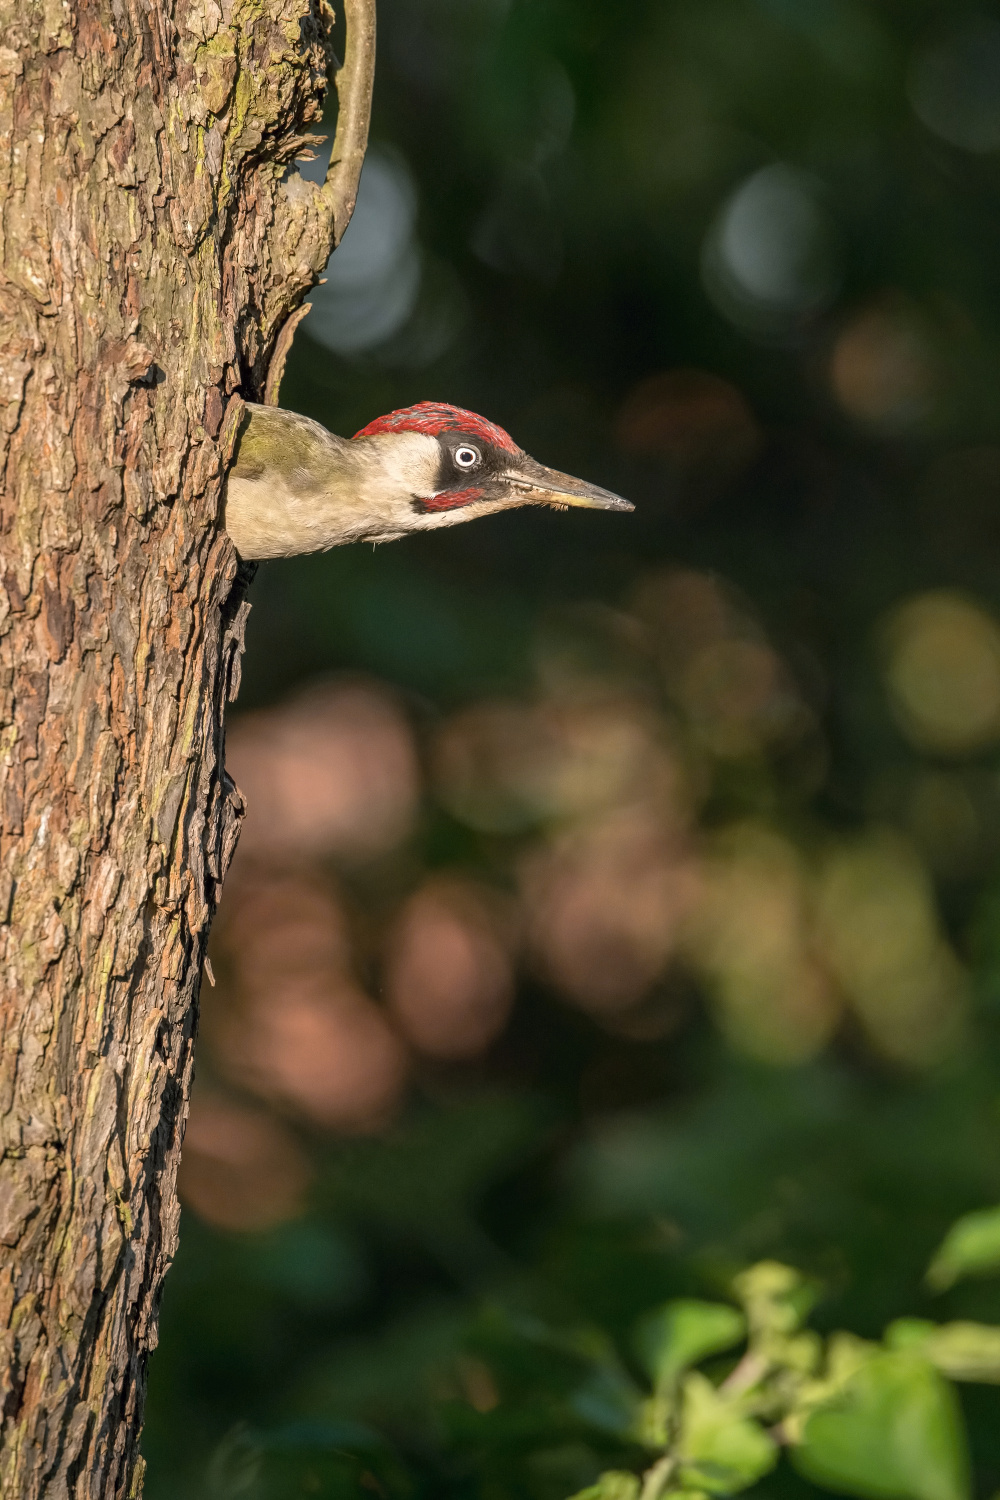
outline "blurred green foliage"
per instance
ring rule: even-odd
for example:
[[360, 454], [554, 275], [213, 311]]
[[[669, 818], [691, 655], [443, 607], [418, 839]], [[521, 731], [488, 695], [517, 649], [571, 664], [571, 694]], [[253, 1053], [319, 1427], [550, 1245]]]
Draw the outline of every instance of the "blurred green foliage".
[[[854, 1007], [825, 1040], [783, 1060], [747, 1052], [745, 1019], [767, 1008], [721, 938], [700, 971], [670, 980], [680, 1020], [664, 1034], [630, 1036], [566, 1005], [539, 975], [524, 977], [509, 1030], [479, 1062], [422, 1069], [407, 1109], [383, 1135], [347, 1140], [295, 1123], [315, 1172], [306, 1215], [252, 1234], [216, 1230], [186, 1211], [151, 1373], [146, 1439], [148, 1500], [454, 1496], [456, 1500], [635, 1500], [658, 1450], [674, 1456], [673, 1492], [793, 1497], [825, 1492], [945, 1500], [1000, 1491], [999, 1402], [994, 1380], [996, 1346], [970, 1326], [999, 1324], [1000, 1200], [1000, 764], [993, 614], [1000, 612], [1000, 8], [920, 0], [383, 0], [373, 143], [412, 175], [419, 288], [402, 324], [373, 346], [342, 354], [300, 332], [281, 399], [348, 435], [378, 413], [425, 398], [455, 401], [501, 421], [535, 457], [632, 497], [634, 518], [519, 513], [366, 552], [359, 548], [265, 566], [255, 584], [241, 708], [262, 707], [320, 672], [367, 671], [395, 685], [423, 723], [500, 693], [529, 696], [554, 659], [622, 684], [639, 668], [605, 621], [623, 617], [652, 570], [677, 567], [723, 578], [783, 661], [817, 733], [736, 753], [709, 745], [697, 817], [721, 870], [745, 872], [718, 897], [731, 908], [762, 889], [810, 889], [830, 968]], [[914, 964], [964, 1005], [960, 1039], [914, 1054], [879, 1043], [880, 996], [911, 983]], [[511, 840], [446, 806], [426, 815], [409, 856], [415, 869], [467, 867], [505, 880]], [[761, 1364], [732, 1399], [719, 1395], [743, 1357], [744, 1317]], [[776, 1263], [799, 1267], [791, 1303], [754, 1280]], [[792, 1414], [797, 1458], [773, 1468], [775, 1431]], [[702, 696], [682, 700], [692, 739], [712, 728]], [[869, 973], [850, 934], [889, 963]], [[380, 896], [360, 879], [352, 899], [376, 907]], [[780, 844], [739, 832], [750, 819]]]

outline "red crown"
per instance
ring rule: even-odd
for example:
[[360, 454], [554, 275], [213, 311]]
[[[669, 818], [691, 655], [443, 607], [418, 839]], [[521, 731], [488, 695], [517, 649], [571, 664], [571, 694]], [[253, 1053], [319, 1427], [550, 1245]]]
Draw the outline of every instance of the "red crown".
[[520, 449], [507, 432], [495, 424], [476, 414], [448, 404], [427, 401], [392, 412], [376, 419], [355, 434], [355, 439], [386, 433], [411, 431], [436, 437], [445, 432], [457, 432], [513, 454], [519, 453]]

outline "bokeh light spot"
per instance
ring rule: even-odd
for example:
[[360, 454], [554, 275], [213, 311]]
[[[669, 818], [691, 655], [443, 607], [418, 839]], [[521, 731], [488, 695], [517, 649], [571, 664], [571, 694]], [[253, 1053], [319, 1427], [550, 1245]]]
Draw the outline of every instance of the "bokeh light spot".
[[407, 835], [414, 819], [420, 782], [412, 733], [401, 709], [385, 689], [359, 682], [335, 682], [312, 689], [280, 707], [239, 717], [227, 738], [227, 762], [251, 807], [241, 840], [244, 852], [331, 854], [352, 861], [374, 858], [399, 844]]
[[475, 883], [452, 878], [427, 882], [405, 904], [392, 931], [385, 985], [391, 1013], [408, 1041], [420, 1052], [443, 1059], [472, 1058], [483, 1052], [505, 1027], [513, 1001], [514, 977], [498, 901]]
[[928, 338], [918, 316], [902, 303], [887, 303], [860, 312], [846, 325], [835, 342], [830, 361], [830, 378], [834, 395], [845, 412], [859, 422], [891, 430], [905, 430], [927, 418], [933, 408], [937, 377]]
[[828, 306], [838, 289], [840, 276], [835, 227], [823, 200], [822, 185], [808, 174], [779, 162], [753, 173], [726, 201], [707, 239], [702, 261], [706, 290], [723, 313], [752, 332], [781, 332]]
[[796, 718], [799, 704], [775, 653], [765, 644], [751, 641], [729, 640], [706, 647], [693, 658], [681, 683], [680, 695], [694, 730], [714, 754], [727, 758], [751, 755], [769, 742], [783, 737]]
[[236, 866], [216, 940], [219, 963], [219, 986], [206, 1001], [203, 1031], [217, 1069], [229, 1081], [328, 1131], [365, 1132], [382, 1128], [401, 1101], [407, 1075], [406, 1052], [382, 1010], [362, 989], [353, 971], [353, 948], [346, 916], [337, 895], [321, 875], [307, 868], [278, 868], [248, 860], [244, 852]]
[[735, 385], [706, 371], [679, 369], [647, 377], [631, 390], [617, 415], [616, 434], [620, 447], [633, 456], [662, 460], [677, 477], [696, 490], [713, 495], [733, 481], [757, 457], [763, 441], [747, 402]]
[[670, 827], [664, 828], [653, 810], [635, 805], [569, 831], [526, 859], [522, 869], [522, 894], [533, 954], [540, 973], [567, 999], [598, 1017], [618, 1014], [638, 1004], [661, 975], [677, 947], [681, 925], [696, 897], [698, 870]]
[[926, 128], [950, 144], [970, 152], [985, 153], [1000, 150], [1000, 22], [984, 15], [970, 18], [949, 35], [916, 53], [909, 71], [908, 90], [913, 109]]
[[228, 1075], [261, 1096], [287, 1106], [324, 1129], [365, 1133], [385, 1126], [400, 1100], [406, 1077], [405, 1055], [382, 1011], [347, 977], [319, 976], [290, 978], [249, 996], [228, 1019], [223, 1031], [222, 1048]]
[[183, 1154], [178, 1177], [178, 1192], [184, 1205], [206, 1222], [226, 1230], [261, 1231], [301, 1214], [310, 1176], [308, 1161], [292, 1133], [271, 1115], [200, 1088], [194, 1096], [185, 1134]]
[[[400, 330], [414, 311], [421, 285], [421, 259], [415, 232], [417, 203], [416, 189], [411, 175], [399, 154], [374, 147], [366, 155], [355, 210], [341, 243], [329, 261], [324, 274], [327, 279], [310, 294], [312, 310], [307, 326], [309, 335], [340, 355], [356, 355], [380, 346]], [[329, 144], [313, 166], [312, 175], [329, 160]]]
[[720, 1026], [732, 1046], [742, 1054], [776, 1065], [798, 1065], [815, 1056], [830, 1038], [839, 1020], [842, 1006], [818, 960], [811, 943], [808, 885], [800, 857], [788, 841], [759, 824], [742, 824], [715, 838], [703, 871], [702, 897], [690, 924], [685, 947], [690, 960], [707, 980]]
[[965, 755], [1000, 742], [1000, 626], [987, 612], [965, 597], [938, 590], [917, 597], [898, 608], [882, 628], [882, 641], [890, 702], [901, 729], [918, 749], [946, 755]]
[[963, 1037], [968, 1009], [964, 973], [940, 930], [929, 878], [915, 852], [896, 834], [876, 831], [856, 843], [832, 852], [821, 874], [818, 896], [819, 928], [825, 956], [877, 1050], [894, 1062], [913, 1067], [930, 1067], [952, 1056]]

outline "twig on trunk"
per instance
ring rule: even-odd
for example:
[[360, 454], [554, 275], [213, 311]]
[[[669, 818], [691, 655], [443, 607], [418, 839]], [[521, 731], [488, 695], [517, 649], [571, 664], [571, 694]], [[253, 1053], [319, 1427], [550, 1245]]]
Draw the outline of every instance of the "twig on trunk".
[[[338, 99], [337, 125], [322, 197], [333, 226], [333, 248], [338, 246], [354, 212], [367, 144], [375, 66], [376, 0], [344, 0], [347, 31], [344, 61], [336, 73], [335, 82]], [[297, 327], [310, 308], [304, 303], [292, 312], [278, 334], [268, 369], [263, 396], [264, 405], [277, 405], [285, 364]]]

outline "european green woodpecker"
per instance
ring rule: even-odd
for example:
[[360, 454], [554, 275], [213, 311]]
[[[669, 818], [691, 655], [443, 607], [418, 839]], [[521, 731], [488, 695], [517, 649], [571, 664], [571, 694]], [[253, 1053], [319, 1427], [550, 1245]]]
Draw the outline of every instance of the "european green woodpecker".
[[480, 416], [446, 404], [426, 402], [377, 418], [348, 440], [331, 433], [314, 420], [276, 407], [249, 405], [225, 491], [225, 528], [245, 561], [313, 552], [356, 541], [386, 542], [415, 531], [431, 530], [527, 504], [632, 511], [633, 505], [621, 497], [540, 464], [523, 452], [504, 430]]

